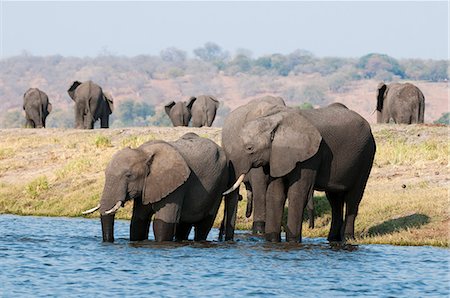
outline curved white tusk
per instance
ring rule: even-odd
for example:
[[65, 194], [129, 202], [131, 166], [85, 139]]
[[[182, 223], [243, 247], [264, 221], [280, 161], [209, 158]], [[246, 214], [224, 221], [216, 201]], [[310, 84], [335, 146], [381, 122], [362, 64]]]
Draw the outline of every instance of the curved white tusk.
[[82, 212], [83, 215], [89, 214], [94, 212], [98, 210], [100, 208], [100, 204], [97, 205], [97, 206], [88, 210]]
[[244, 179], [245, 178], [245, 174], [242, 174], [231, 188], [224, 192], [223, 195], [226, 195], [237, 189], [240, 185]]
[[105, 214], [108, 214], [106, 215], [117, 212], [120, 208], [122, 206], [122, 202], [120, 201], [118, 201], [113, 208], [105, 212]]

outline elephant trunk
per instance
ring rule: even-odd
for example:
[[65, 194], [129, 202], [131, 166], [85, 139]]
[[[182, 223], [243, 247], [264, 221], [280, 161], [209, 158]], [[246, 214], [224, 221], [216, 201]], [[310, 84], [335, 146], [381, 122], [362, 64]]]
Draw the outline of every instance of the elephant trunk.
[[109, 214], [107, 215], [101, 215], [102, 234], [103, 242], [114, 242], [114, 220], [115, 214]]

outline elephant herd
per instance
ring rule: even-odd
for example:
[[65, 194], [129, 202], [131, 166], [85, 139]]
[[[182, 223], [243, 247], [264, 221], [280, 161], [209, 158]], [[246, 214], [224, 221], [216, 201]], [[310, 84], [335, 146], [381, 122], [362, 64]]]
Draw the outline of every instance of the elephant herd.
[[355, 220], [373, 162], [376, 147], [369, 123], [358, 114], [338, 102], [323, 108], [309, 110], [287, 107], [282, 98], [269, 96], [250, 102], [232, 111], [225, 120], [222, 132], [222, 148], [211, 140], [189, 132], [173, 143], [157, 140], [146, 142], [136, 149], [126, 148], [119, 151], [113, 156], [105, 171], [105, 183], [100, 202], [97, 206], [83, 213], [87, 214], [99, 210], [102, 226], [103, 242], [114, 242], [114, 215], [128, 200], [133, 200], [133, 209], [130, 227], [130, 241], [147, 240], [152, 216], [155, 241], [187, 240], [192, 227], [195, 233], [194, 240], [205, 240], [212, 226], [224, 196], [224, 214], [219, 239], [233, 240], [239, 197], [239, 186], [244, 181], [249, 195], [247, 213], [254, 212], [253, 234], [264, 234], [266, 241], [277, 242], [281, 241], [282, 220], [286, 199], [288, 203], [287, 223], [285, 227], [286, 241], [300, 242], [304, 209], [312, 200], [313, 190], [325, 191], [332, 210], [332, 220], [328, 240], [341, 242], [353, 237]]
[[[100, 119], [100, 124], [101, 128], [109, 128], [109, 116], [113, 113], [114, 107], [112, 96], [104, 91], [100, 86], [91, 81], [81, 82], [75, 80], [67, 91], [70, 97], [75, 103], [75, 128], [80, 129], [93, 129], [96, 121]], [[211, 126], [213, 122], [220, 103], [215, 97], [208, 95], [200, 95], [189, 99], [188, 103], [182, 102], [175, 103], [173, 101], [165, 106], [165, 110], [172, 122], [174, 126], [188, 126], [191, 119], [193, 127]], [[52, 109], [52, 105], [49, 101], [47, 94], [37, 88], [30, 88], [25, 93], [23, 97], [23, 108], [25, 112], [26, 123], [26, 127], [35, 128], [45, 128], [46, 124], [46, 119]]]

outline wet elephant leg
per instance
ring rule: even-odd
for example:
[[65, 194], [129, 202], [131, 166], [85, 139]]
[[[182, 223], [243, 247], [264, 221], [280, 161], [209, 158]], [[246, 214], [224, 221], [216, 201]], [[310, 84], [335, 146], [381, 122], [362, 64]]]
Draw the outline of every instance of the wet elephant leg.
[[140, 199], [135, 199], [134, 201], [133, 212], [130, 224], [130, 241], [140, 241], [148, 239], [149, 230], [151, 218], [153, 214], [153, 211], [150, 204], [148, 205], [143, 205]]
[[281, 242], [281, 232], [282, 216], [284, 211], [284, 207], [286, 199], [284, 187], [284, 183], [280, 177], [269, 182], [266, 197], [266, 218], [265, 233], [265, 237], [267, 241], [276, 242]]
[[332, 216], [332, 220], [329, 234], [328, 235], [328, 241], [333, 242], [338, 242], [342, 241], [342, 235], [341, 233], [343, 225], [343, 219], [344, 197], [344, 193], [326, 192], [327, 198], [331, 206]]
[[177, 223], [175, 237], [176, 241], [179, 241], [188, 240], [188, 238], [192, 228], [192, 224], [188, 223], [182, 223], [182, 222], [178, 224]]
[[212, 227], [214, 222], [215, 216], [209, 215], [207, 217], [198, 223], [194, 225], [195, 227], [195, 236], [194, 240], [197, 241], [205, 241], [207, 238], [208, 234]]
[[309, 221], [309, 227], [310, 229], [314, 229], [314, 220], [315, 216], [314, 205], [314, 197], [313, 199], [314, 194], [312, 194], [312, 195], [309, 199], [307, 205], [307, 209]]
[[168, 241], [172, 241], [174, 239], [176, 226], [179, 223], [181, 214], [181, 207], [183, 202], [185, 189], [187, 186], [183, 185], [175, 191], [160, 201], [153, 204], [153, 208], [155, 212], [155, 218], [153, 224], [153, 229], [156, 242]]
[[266, 196], [268, 181], [268, 175], [265, 174], [262, 167], [258, 168], [252, 169], [249, 174], [250, 174], [249, 179], [251, 185], [253, 197], [253, 208], [254, 212], [253, 217], [253, 223], [252, 230], [253, 234], [264, 234], [265, 230], [266, 216]]

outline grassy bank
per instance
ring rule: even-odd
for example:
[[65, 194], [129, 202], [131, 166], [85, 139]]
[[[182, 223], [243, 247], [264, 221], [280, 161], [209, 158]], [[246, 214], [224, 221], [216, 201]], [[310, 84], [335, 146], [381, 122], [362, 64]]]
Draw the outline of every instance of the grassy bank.
[[[174, 140], [190, 130], [202, 136], [210, 138], [220, 144], [220, 128], [167, 128], [149, 127], [84, 131], [68, 129], [22, 129], [0, 130], [0, 213], [27, 215], [58, 216], [80, 216], [81, 212], [97, 204], [101, 193], [104, 181], [104, 169], [116, 151], [127, 146], [136, 147], [146, 141], [155, 139]], [[385, 243], [399, 245], [420, 245], [449, 246], [449, 225], [450, 221], [448, 191], [449, 182], [448, 171], [449, 142], [448, 137], [448, 127], [420, 125], [400, 126], [374, 125], [373, 129], [377, 144], [377, 153], [374, 165], [359, 212], [356, 224], [357, 243]], [[324, 237], [328, 233], [331, 217], [329, 205], [323, 193], [315, 193], [317, 219], [315, 229], [311, 230], [304, 226], [302, 234], [306, 237]], [[250, 229], [252, 220], [245, 218], [245, 197], [240, 203], [238, 218], [238, 228]], [[117, 214], [119, 218], [130, 218], [132, 204], [129, 204]], [[221, 220], [223, 213], [219, 213], [216, 224]]]

